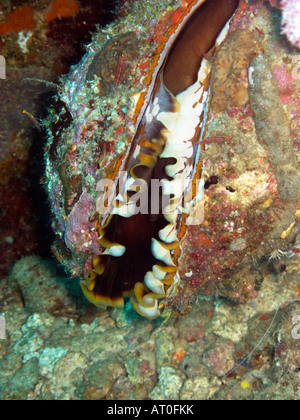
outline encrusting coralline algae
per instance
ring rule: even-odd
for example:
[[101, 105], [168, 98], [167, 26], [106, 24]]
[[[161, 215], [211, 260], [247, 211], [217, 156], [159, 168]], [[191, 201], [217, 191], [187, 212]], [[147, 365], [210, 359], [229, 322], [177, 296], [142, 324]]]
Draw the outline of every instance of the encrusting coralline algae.
[[285, 34], [290, 43], [295, 46], [299, 48], [300, 46], [300, 31], [299, 27], [300, 11], [300, 4], [299, 0], [281, 0], [280, 5], [282, 12], [282, 33]]

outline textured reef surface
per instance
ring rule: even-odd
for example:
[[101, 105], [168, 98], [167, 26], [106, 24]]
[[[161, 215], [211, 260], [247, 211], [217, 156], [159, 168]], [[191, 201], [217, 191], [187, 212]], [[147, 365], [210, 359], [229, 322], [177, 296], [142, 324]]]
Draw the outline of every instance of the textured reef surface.
[[[42, 213], [46, 213], [46, 197], [39, 183], [42, 167], [43, 156], [42, 148], [43, 140], [37, 123], [47, 110], [47, 105], [56, 86], [59, 75], [67, 72], [70, 65], [79, 60], [84, 52], [83, 43], [90, 41], [90, 32], [95, 30], [95, 23], [104, 24], [111, 19], [113, 2], [99, 1], [85, 0], [81, 2], [74, 0], [13, 1], [5, 0], [0, 3], [0, 55], [6, 59], [6, 80], [0, 80], [0, 101], [1, 105], [0, 124], [0, 200], [1, 204], [0, 223], [0, 278], [6, 275], [15, 261], [34, 252], [46, 252], [50, 230], [45, 230], [45, 224], [50, 223]], [[35, 116], [35, 122], [28, 116]]]
[[[300, 125], [300, 85], [299, 52], [292, 25], [282, 27], [282, 4], [284, 20], [288, 18], [287, 2], [241, 1], [225, 41], [206, 58], [211, 64], [211, 99], [202, 151], [204, 190], [203, 198], [204, 220], [200, 225], [188, 226], [180, 244], [182, 252], [178, 269], [180, 280], [173, 294], [164, 299], [165, 313], [155, 320], [147, 320], [136, 313], [128, 300], [123, 308], [98, 309], [83, 299], [77, 276], [87, 275], [92, 265], [92, 256], [100, 252], [95, 232], [96, 220], [91, 213], [97, 196], [91, 192], [99, 169], [111, 167], [126, 141], [126, 132], [132, 128], [127, 118], [131, 89], [142, 88], [141, 80], [147, 76], [153, 52], [163, 39], [166, 26], [177, 17], [173, 14], [176, 1], [156, 1], [153, 10], [147, 2], [127, 1], [121, 9], [120, 18], [95, 34], [84, 58], [61, 83], [60, 98], [76, 97], [82, 101], [72, 103], [73, 118], [61, 99], [51, 111], [52, 131], [58, 135], [47, 144], [47, 185], [54, 218], [53, 224], [56, 240], [53, 248], [57, 257], [72, 274], [68, 275], [53, 262], [36, 255], [27, 256], [16, 263], [8, 276], [0, 282], [0, 313], [6, 322], [6, 339], [0, 339], [0, 399], [160, 399], [300, 399], [300, 393], [300, 201], [299, 197]], [[76, 149], [66, 134], [69, 127], [76, 141]], [[0, 24], [0, 33], [6, 31], [11, 21], [9, 16], [5, 24]], [[52, 13], [49, 8], [45, 19], [52, 22]], [[144, 16], [152, 17], [143, 25]]]
[[[300, 262], [299, 254], [287, 261], [287, 273], [284, 277], [273, 271], [264, 275], [263, 282], [256, 298], [250, 302], [236, 304], [229, 300], [215, 297], [199, 298], [192, 308], [189, 315], [165, 319], [147, 320], [141, 317], [127, 304], [124, 308], [101, 312], [85, 305], [72, 287], [73, 283], [58, 272], [52, 263], [35, 256], [26, 257], [16, 263], [9, 278], [0, 283], [0, 312], [5, 316], [7, 329], [6, 340], [0, 340], [0, 399], [53, 399], [100, 400], [152, 399], [165, 400], [192, 399], [300, 399], [299, 363], [300, 329], [299, 276]], [[257, 348], [252, 351], [267, 331], [268, 333]]]

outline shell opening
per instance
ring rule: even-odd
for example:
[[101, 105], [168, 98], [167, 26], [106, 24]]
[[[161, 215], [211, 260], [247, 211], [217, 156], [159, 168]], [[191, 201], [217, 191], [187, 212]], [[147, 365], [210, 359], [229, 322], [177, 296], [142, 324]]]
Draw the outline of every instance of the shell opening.
[[[160, 314], [158, 301], [166, 296], [179, 280], [177, 271], [180, 254], [180, 240], [184, 233], [186, 217], [182, 217], [178, 209], [186, 189], [186, 180], [192, 180], [196, 172], [193, 167], [197, 164], [194, 145], [198, 143], [205, 111], [205, 104], [209, 99], [207, 93], [210, 67], [204, 57], [214, 45], [219, 34], [238, 6], [239, 0], [207, 0], [199, 1], [199, 5], [183, 25], [178, 24], [178, 33], [168, 52], [164, 56], [151, 93], [149, 102], [140, 121], [131, 143], [131, 148], [124, 166], [128, 176], [127, 189], [119, 193], [114, 202], [113, 214], [106, 220], [100, 220], [99, 243], [104, 249], [101, 255], [94, 257], [90, 277], [82, 283], [83, 292], [90, 301], [101, 307], [114, 306], [118, 307], [124, 305], [124, 297], [130, 293], [134, 309], [140, 314], [148, 318], [157, 318]], [[140, 179], [146, 182], [146, 204], [143, 213], [137, 211], [139, 200], [132, 200], [137, 192], [135, 183]], [[159, 196], [153, 194], [152, 181], [160, 182]], [[157, 212], [151, 214], [154, 204]], [[129, 214], [124, 206], [130, 208]]]

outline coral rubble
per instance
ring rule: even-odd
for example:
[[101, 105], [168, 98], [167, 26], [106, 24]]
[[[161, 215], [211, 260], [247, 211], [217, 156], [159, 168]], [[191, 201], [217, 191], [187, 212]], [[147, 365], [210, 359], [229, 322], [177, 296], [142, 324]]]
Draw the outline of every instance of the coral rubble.
[[9, 278], [0, 283], [0, 312], [6, 321], [6, 340], [0, 340], [0, 399], [85, 400], [128, 400], [149, 399], [156, 400], [253, 399], [299, 399], [299, 380], [300, 310], [298, 289], [299, 285], [299, 253], [288, 261], [287, 285], [282, 276], [273, 272], [266, 274], [260, 291], [252, 302], [237, 305], [226, 299], [210, 297], [198, 300], [188, 316], [152, 321], [143, 319], [128, 307], [90, 314], [69, 294], [70, 283], [60, 277], [52, 263], [35, 256], [26, 257], [17, 262]]

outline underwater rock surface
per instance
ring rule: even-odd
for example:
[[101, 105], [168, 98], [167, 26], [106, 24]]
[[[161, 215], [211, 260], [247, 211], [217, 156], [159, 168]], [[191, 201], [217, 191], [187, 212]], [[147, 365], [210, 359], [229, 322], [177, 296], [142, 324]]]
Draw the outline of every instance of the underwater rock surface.
[[[104, 24], [112, 18], [113, 1], [101, 0], [95, 2], [91, 0], [45, 0], [37, 2], [33, 0], [17, 1], [6, 0], [1, 2], [0, 25], [0, 52], [1, 56], [0, 79], [0, 101], [1, 105], [0, 124], [0, 200], [1, 204], [0, 223], [0, 278], [5, 277], [15, 262], [22, 257], [36, 252], [45, 255], [48, 251], [51, 232], [45, 193], [40, 183], [43, 168], [43, 138], [39, 126], [40, 120], [47, 110], [47, 101], [57, 87], [56, 83], [60, 74], [67, 73], [71, 63], [78, 62], [84, 51], [83, 43], [87, 43], [90, 38], [90, 32], [95, 30], [95, 24]], [[2, 79], [3, 74], [3, 58], [5, 62], [5, 79]]]
[[[164, 301], [167, 309], [159, 319], [148, 320], [139, 316], [126, 300], [124, 308], [98, 309], [84, 300], [76, 276], [89, 271], [92, 262], [90, 256], [99, 252], [98, 237], [94, 229], [97, 220], [90, 217], [96, 196], [86, 186], [93, 185], [101, 156], [101, 167], [113, 166], [117, 139], [121, 138], [127, 128], [128, 95], [126, 81], [139, 84], [152, 62], [136, 68], [136, 62], [147, 50], [136, 33], [151, 33], [154, 46], [161, 41], [169, 14], [160, 22], [157, 17], [165, 10], [166, 2], [157, 0], [153, 12], [148, 2], [127, 2], [122, 12], [131, 13], [131, 20], [117, 20], [107, 31], [117, 37], [115, 44], [104, 30], [94, 35], [93, 45], [105, 45], [105, 55], [95, 48], [92, 65], [86, 57], [62, 82], [60, 94], [64, 100], [70, 94], [83, 100], [74, 104], [75, 124], [63, 100], [57, 101], [51, 115], [52, 127], [58, 136], [54, 143], [49, 140], [46, 153], [48, 161], [47, 183], [54, 216], [53, 226], [56, 233], [55, 254], [75, 277], [67, 276], [52, 262], [33, 255], [22, 259], [14, 265], [9, 277], [0, 282], [0, 316], [6, 323], [5, 339], [0, 331], [0, 399], [134, 400], [141, 399], [163, 400], [246, 399], [300, 399], [300, 338], [299, 167], [300, 143], [299, 73], [296, 60], [299, 51], [291, 47], [280, 33], [280, 11], [261, 1], [241, 1], [238, 12], [232, 21], [229, 35], [212, 56], [211, 105], [203, 147], [204, 219], [202, 224], [188, 227], [181, 241], [182, 256], [179, 262], [180, 282], [175, 294]], [[70, 122], [78, 138], [79, 156], [67, 136]], [[93, 72], [98, 74], [93, 89], [82, 89]], [[111, 101], [103, 104], [99, 92], [112, 93]], [[108, 136], [94, 142], [104, 125]], [[143, 17], [151, 12], [154, 18], [143, 26]], [[122, 25], [129, 38], [118, 35]], [[137, 79], [131, 80], [134, 68], [138, 73]]]
[[[0, 283], [0, 312], [6, 321], [6, 340], [0, 340], [0, 399], [31, 399], [120, 400], [155, 399], [162, 400], [191, 399], [300, 399], [299, 369], [300, 329], [299, 276], [300, 262], [299, 254], [287, 260], [287, 276], [279, 275], [274, 271], [265, 274], [260, 291], [252, 302], [237, 305], [227, 299], [211, 297], [198, 299], [187, 316], [165, 319], [147, 320], [141, 317], [127, 303], [125, 308], [93, 313], [78, 299], [70, 300], [69, 282], [65, 281], [65, 286], [52, 263], [33, 256], [26, 257], [16, 263], [10, 277]], [[28, 293], [34, 280], [36, 293]], [[53, 310], [54, 295], [60, 304]], [[44, 292], [49, 284], [48, 295]], [[244, 360], [251, 351], [249, 358]]]

